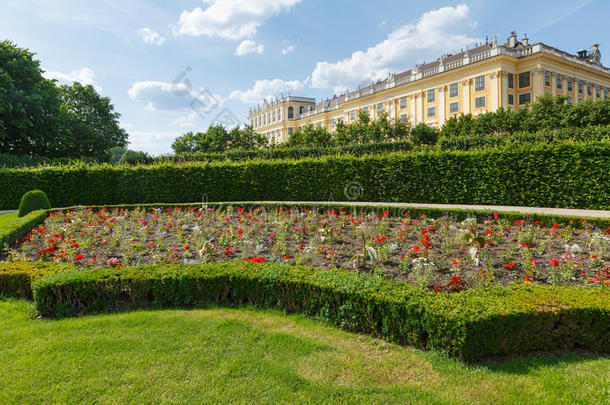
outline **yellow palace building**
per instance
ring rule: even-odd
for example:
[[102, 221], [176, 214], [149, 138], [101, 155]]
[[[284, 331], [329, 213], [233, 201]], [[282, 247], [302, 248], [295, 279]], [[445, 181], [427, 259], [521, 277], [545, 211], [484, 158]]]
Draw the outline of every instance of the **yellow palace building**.
[[369, 113], [374, 120], [381, 112], [386, 112], [390, 118], [408, 120], [413, 126], [422, 123], [439, 128], [450, 116], [469, 113], [474, 115], [503, 108], [514, 109], [533, 101], [539, 96], [547, 93], [566, 96], [571, 103], [608, 98], [610, 86], [610, 69], [602, 66], [599, 45], [594, 45], [592, 51], [580, 50], [576, 56], [541, 43], [531, 44], [526, 35], [520, 42], [513, 31], [504, 45], [498, 44], [495, 36], [492, 41], [454, 55], [445, 55], [434, 62], [415, 66], [410, 70], [396, 74], [391, 74], [385, 79], [318, 103], [313, 98], [289, 96], [263, 102], [249, 111], [248, 120], [256, 132], [266, 135], [271, 142], [283, 142], [297, 129], [309, 124], [334, 132], [338, 122], [350, 123], [356, 119], [359, 109]]

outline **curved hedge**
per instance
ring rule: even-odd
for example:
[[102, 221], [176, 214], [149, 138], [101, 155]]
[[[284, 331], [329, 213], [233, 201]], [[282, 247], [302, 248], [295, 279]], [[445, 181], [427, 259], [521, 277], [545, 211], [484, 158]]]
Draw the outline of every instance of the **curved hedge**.
[[47, 216], [47, 210], [36, 210], [22, 217], [18, 217], [7, 224], [0, 225], [0, 251], [7, 245], [9, 245], [23, 236], [27, 235], [30, 232], [32, 228], [44, 222]]
[[204, 265], [154, 265], [129, 268], [69, 270], [36, 279], [32, 285], [36, 308], [42, 316], [68, 316], [143, 308], [190, 307], [213, 304], [234, 306], [247, 305], [263, 308], [278, 308], [290, 313], [302, 313], [323, 319], [348, 330], [375, 335], [400, 344], [442, 351], [469, 361], [492, 355], [503, 355], [540, 350], [583, 348], [601, 352], [610, 352], [610, 334], [606, 333], [610, 320], [610, 294], [608, 288], [517, 286], [471, 290], [455, 294], [434, 294], [403, 283], [390, 281], [370, 275], [357, 274], [338, 270], [324, 270], [279, 264], [261, 265], [237, 262], [224, 262]]
[[20, 196], [30, 189], [43, 189], [52, 197], [56, 206], [173, 202], [285, 200], [300, 201], [368, 201], [539, 206], [569, 208], [610, 209], [610, 143], [530, 145], [519, 148], [476, 151], [435, 151], [403, 153], [358, 157], [347, 156], [296, 160], [258, 160], [241, 163], [218, 162], [210, 163], [161, 164], [135, 167], [102, 165], [15, 169], [0, 169], [0, 208], [16, 207]]

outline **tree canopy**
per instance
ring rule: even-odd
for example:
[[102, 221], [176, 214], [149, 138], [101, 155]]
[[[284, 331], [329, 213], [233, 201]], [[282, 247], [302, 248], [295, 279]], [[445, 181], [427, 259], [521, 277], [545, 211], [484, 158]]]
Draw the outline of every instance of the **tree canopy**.
[[127, 145], [127, 133], [119, 127], [119, 113], [115, 112], [109, 98], [103, 97], [91, 86], [84, 86], [79, 83], [58, 87], [54, 81], [43, 77], [39, 61], [34, 58], [34, 54], [26, 49], [20, 48], [10, 41], [1, 41], [0, 46], [0, 153], [19, 155], [74, 158], [92, 156], [103, 159], [109, 156], [110, 149], [114, 147], [123, 147]]

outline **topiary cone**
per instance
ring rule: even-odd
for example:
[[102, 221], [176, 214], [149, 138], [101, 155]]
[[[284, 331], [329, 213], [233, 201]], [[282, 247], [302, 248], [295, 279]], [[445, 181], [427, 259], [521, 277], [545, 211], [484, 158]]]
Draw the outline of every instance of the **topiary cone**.
[[39, 190], [33, 190], [24, 194], [21, 200], [19, 208], [18, 217], [22, 217], [26, 215], [31, 212], [42, 209], [50, 209], [51, 207], [49, 200], [47, 196], [43, 191]]

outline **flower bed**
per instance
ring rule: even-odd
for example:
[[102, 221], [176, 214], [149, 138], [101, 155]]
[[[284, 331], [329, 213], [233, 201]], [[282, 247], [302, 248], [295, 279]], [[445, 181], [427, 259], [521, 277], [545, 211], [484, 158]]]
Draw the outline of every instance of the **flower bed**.
[[582, 220], [544, 225], [531, 218], [512, 220], [494, 214], [478, 221], [473, 218], [457, 221], [448, 216], [440, 218], [393, 216], [388, 212], [350, 212], [339, 209], [307, 210], [275, 208], [264, 209], [175, 207], [163, 209], [96, 209], [59, 211], [51, 213], [43, 225], [34, 229], [20, 244], [13, 247], [5, 257], [9, 262], [48, 261], [72, 263], [79, 267], [115, 267], [161, 263], [205, 263], [237, 259], [256, 263], [273, 262], [329, 268], [337, 268], [380, 275], [388, 279], [399, 280], [438, 292], [517, 283], [536, 284], [601, 286], [610, 284], [610, 229], [600, 229]]

